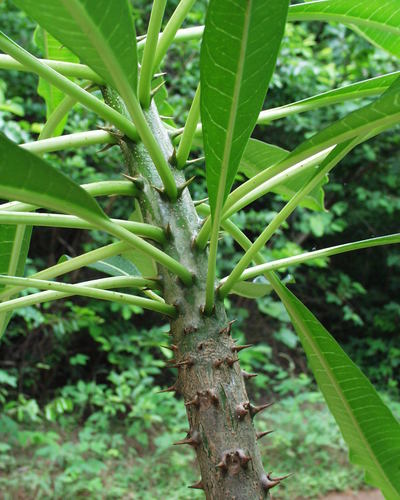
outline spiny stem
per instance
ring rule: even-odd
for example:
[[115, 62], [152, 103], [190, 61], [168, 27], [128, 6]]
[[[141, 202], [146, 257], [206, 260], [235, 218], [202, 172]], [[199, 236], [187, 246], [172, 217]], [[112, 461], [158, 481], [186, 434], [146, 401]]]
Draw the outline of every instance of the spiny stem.
[[74, 98], [85, 106], [99, 115], [105, 120], [111, 123], [128, 136], [131, 140], [135, 141], [139, 138], [136, 129], [132, 123], [126, 118], [106, 104], [84, 90], [79, 86], [38, 59], [0, 32], [0, 49], [9, 54], [26, 67], [59, 89], [66, 94]]
[[87, 147], [88, 146], [102, 144], [115, 144], [116, 140], [114, 135], [106, 131], [100, 130], [93, 131], [88, 131], [53, 137], [19, 145], [23, 148], [35, 154], [42, 154], [48, 152], [53, 152], [63, 150], [69, 148]]
[[154, 0], [149, 23], [142, 61], [139, 79], [138, 95], [141, 105], [146, 109], [149, 107], [151, 99], [150, 93], [154, 67], [154, 59], [160, 30], [166, 4], [166, 0]]
[[154, 70], [159, 67], [169, 47], [172, 43], [177, 32], [196, 0], [181, 0], [179, 4], [170, 18], [166, 26], [159, 39], [154, 60]]
[[190, 153], [191, 148], [194, 136], [198, 122], [200, 118], [200, 83], [196, 90], [194, 98], [187, 118], [182, 136], [179, 145], [176, 155], [177, 167], [180, 169], [184, 168]]

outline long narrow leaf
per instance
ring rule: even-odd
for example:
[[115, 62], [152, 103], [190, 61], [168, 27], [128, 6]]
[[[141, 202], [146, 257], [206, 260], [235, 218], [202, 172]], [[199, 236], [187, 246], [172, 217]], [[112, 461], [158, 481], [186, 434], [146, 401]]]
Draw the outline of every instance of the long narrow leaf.
[[381, 489], [387, 500], [397, 500], [400, 496], [400, 425], [383, 402], [369, 381], [341, 348], [334, 339], [309, 310], [276, 278], [272, 281], [275, 289], [284, 304], [301, 341], [314, 375], [330, 409], [338, 424], [349, 448], [351, 461], [365, 469], [367, 482]]
[[320, 0], [291, 6], [289, 13], [289, 20], [317, 20], [336, 21], [344, 23], [352, 27], [356, 27], [358, 32], [363, 35], [377, 45], [385, 49], [398, 56], [400, 55], [400, 0]]
[[132, 14], [129, 4], [126, 0], [115, 0], [111, 2], [107, 0], [57, 0], [15, 0], [15, 4], [35, 20], [58, 40], [67, 47], [98, 74], [109, 84], [118, 90], [121, 83], [121, 77], [133, 89], [137, 89], [137, 60], [136, 39]]
[[[44, 58], [50, 60], [56, 60], [66, 62], [79, 63], [78, 57], [73, 54], [68, 48], [64, 46], [49, 33], [38, 25], [35, 31], [35, 42], [42, 52]], [[38, 94], [45, 100], [46, 106], [46, 117], [47, 121], [51, 115], [64, 98], [64, 94], [58, 89], [50, 84], [42, 78], [39, 78], [38, 89]], [[61, 134], [67, 120], [67, 116], [66, 114], [55, 129], [52, 135], [56, 136]]]

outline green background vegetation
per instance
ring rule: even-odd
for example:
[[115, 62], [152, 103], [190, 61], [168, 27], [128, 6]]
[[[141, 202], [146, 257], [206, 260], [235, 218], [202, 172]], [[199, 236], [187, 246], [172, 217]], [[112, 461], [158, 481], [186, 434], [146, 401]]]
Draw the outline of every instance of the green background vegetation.
[[[201, 498], [203, 494], [186, 488], [198, 479], [191, 450], [172, 449], [170, 444], [182, 437], [187, 423], [183, 403], [169, 394], [156, 394], [174, 381], [174, 370], [165, 366], [171, 353], [163, 347], [169, 327], [156, 316], [133, 307], [79, 298], [17, 310], [0, 348], [0, 498], [87, 498], [178, 499]], [[326, 491], [362, 487], [362, 473], [348, 464], [346, 448], [314, 382], [283, 307], [272, 294], [255, 302], [242, 298], [228, 299], [230, 319], [238, 318], [233, 336], [256, 346], [240, 355], [243, 369], [260, 374], [248, 384], [253, 400], [277, 400], [275, 407], [257, 421], [258, 430], [275, 429], [261, 444], [266, 469], [279, 473], [296, 472], [296, 476], [274, 491], [274, 497], [291, 499], [300, 491], [304, 498], [314, 498]], [[399, 417], [400, 319], [400, 253], [395, 246], [370, 249], [317, 262], [287, 272], [296, 278], [292, 287], [300, 299], [307, 304], [384, 395], [386, 401]], [[281, 258], [317, 248], [398, 231], [400, 197], [399, 130], [387, 132], [357, 148], [331, 175], [325, 190], [325, 205], [330, 211], [313, 212], [299, 208], [265, 251], [265, 257]], [[330, 89], [398, 69], [394, 60], [342, 26], [298, 23], [288, 25], [266, 106], [278, 106]], [[34, 141], [45, 118], [44, 102], [36, 95], [37, 78], [30, 74], [0, 71], [0, 129], [16, 142]], [[182, 125], [199, 79], [198, 40], [177, 45], [170, 50], [166, 66], [166, 81], [175, 122]], [[62, 254], [77, 255], [107, 241], [102, 233], [38, 228], [27, 260], [30, 272], [55, 263]], [[102, 153], [97, 146], [78, 150], [46, 155], [46, 159], [80, 183], [121, 177], [122, 162], [116, 147]], [[255, 137], [291, 150], [307, 136], [353, 109], [354, 103], [349, 103], [292, 117], [255, 129]], [[41, 53], [33, 42], [34, 24], [7, 0], [0, 4], [0, 29], [38, 56]], [[233, 219], [253, 239], [275, 215], [282, 203], [278, 196], [263, 198]], [[93, 114], [76, 107], [67, 122], [66, 133], [96, 128], [100, 124]], [[238, 259], [238, 249], [228, 237], [221, 242], [220, 275], [226, 274]], [[116, 218], [130, 213], [130, 201], [109, 199], [102, 208]], [[145, 32], [151, 2], [135, 1], [138, 34]], [[204, 164], [189, 167], [204, 182], [196, 184], [195, 198], [203, 198], [205, 191]], [[200, 0], [187, 22], [198, 25], [204, 18], [205, 2]], [[79, 280], [97, 276], [95, 271], [80, 271]], [[168, 9], [171, 13], [177, 2], [168, 1]]]

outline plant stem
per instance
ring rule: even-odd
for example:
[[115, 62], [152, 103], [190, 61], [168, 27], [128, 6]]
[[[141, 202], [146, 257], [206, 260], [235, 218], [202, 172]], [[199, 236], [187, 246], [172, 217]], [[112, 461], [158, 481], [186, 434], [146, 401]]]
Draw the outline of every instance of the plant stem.
[[[132, 182], [128, 181], [100, 181], [97, 182], [81, 185], [81, 187], [94, 197], [101, 196], [121, 195], [132, 196], [137, 196], [137, 190]], [[0, 205], [0, 211], [24, 211], [26, 212], [42, 208], [37, 206], [15, 201], [9, 202]]]
[[271, 237], [279, 227], [289, 216], [296, 208], [304, 197], [321, 182], [324, 176], [359, 142], [358, 136], [357, 138], [339, 145], [331, 152], [318, 169], [318, 171], [304, 187], [298, 191], [284, 207], [274, 218], [257, 239], [242, 257], [231, 273], [226, 281], [219, 290], [221, 297], [225, 297], [229, 292], [242, 273], [253, 259], [256, 254], [264, 247]]
[[[41, 63], [45, 64], [65, 76], [89, 80], [95, 83], [104, 84], [104, 80], [88, 66], [82, 64], [46, 59], [38, 59]], [[0, 68], [7, 70], [14, 70], [26, 72], [36, 72], [29, 66], [25, 65], [19, 61], [17, 59], [6, 54], [0, 54]]]
[[[99, 248], [81, 255], [74, 257], [31, 275], [30, 278], [43, 279], [51, 279], [76, 270], [98, 261], [106, 259], [113, 256], [118, 255], [130, 249], [130, 245], [123, 242], [117, 242]], [[6, 296], [10, 295], [10, 296], [14, 295], [20, 291], [22, 287], [14, 287], [4, 292], [0, 293], [0, 300]]]
[[[396, 233], [390, 235], [362, 240], [360, 241], [334, 246], [297, 255], [262, 264], [247, 269], [240, 275], [240, 281], [254, 278], [267, 272], [289, 267], [320, 258], [326, 258], [334, 255], [362, 249], [385, 245], [396, 244], [400, 244], [400, 233]], [[225, 283], [227, 278], [223, 278], [220, 283]]]
[[173, 43], [175, 35], [182, 24], [188, 13], [194, 4], [196, 0], [181, 0], [179, 4], [170, 18], [166, 26], [159, 39], [157, 46], [156, 53], [154, 59], [154, 70], [156, 70], [160, 65], [170, 45]]
[[35, 154], [42, 154], [48, 152], [53, 152], [71, 148], [85, 147], [93, 145], [104, 144], [116, 144], [116, 139], [114, 135], [106, 131], [100, 130], [93, 131], [88, 131], [53, 137], [19, 145], [23, 148]]
[[[94, 225], [89, 222], [79, 218], [79, 217], [61, 214], [43, 213], [19, 212], [10, 212], [2, 211], [0, 214], [0, 224], [23, 224], [32, 226], [49, 227], [69, 228], [80, 229], [97, 229]], [[165, 243], [165, 236], [164, 231], [160, 228], [143, 223], [118, 219], [109, 219], [114, 223], [140, 236], [149, 238], [160, 243]]]
[[184, 168], [190, 153], [191, 148], [197, 125], [199, 121], [200, 117], [200, 83], [196, 90], [196, 91], [185, 125], [183, 132], [176, 155], [177, 167], [180, 169]]
[[139, 138], [136, 129], [132, 123], [126, 118], [106, 104], [81, 88], [81, 87], [59, 73], [46, 64], [43, 63], [21, 47], [20, 47], [0, 32], [0, 49], [9, 54], [25, 66], [59, 89], [66, 94], [74, 98], [85, 106], [99, 115], [105, 120], [111, 123], [128, 136], [131, 140], [135, 141]]
[[175, 316], [176, 312], [174, 307], [158, 301], [119, 292], [110, 291], [96, 288], [97, 286], [101, 287], [105, 283], [112, 287], [130, 286], [142, 279], [129, 277], [105, 278], [103, 279], [85, 282], [75, 285], [61, 283], [57, 283], [50, 281], [4, 276], [0, 276], [0, 283], [45, 289], [47, 292], [30, 295], [0, 303], [0, 312], [6, 312], [11, 311], [17, 308], [30, 306], [75, 295], [116, 302], [137, 306], [165, 314], [171, 317]]
[[76, 103], [78, 101], [73, 97], [66, 95], [63, 99], [57, 106], [51, 114], [44, 125], [38, 137], [38, 141], [47, 139], [52, 137], [56, 128], [63, 119], [66, 116]]
[[[241, 194], [241, 187], [248, 182], [250, 184], [253, 178], [240, 186], [229, 195], [224, 207], [224, 211], [222, 217], [223, 221], [260, 197], [266, 194], [282, 183], [290, 179], [304, 171], [312, 168], [319, 164], [329, 153], [334, 148], [332, 147], [324, 151], [286, 169], [280, 172], [279, 167], [272, 166], [264, 171], [264, 175], [265, 181], [256, 186], [246, 194]], [[196, 239], [196, 243], [199, 248], [204, 248], [208, 240], [211, 228], [211, 218], [208, 217], [201, 229]]]
[[155, 51], [156, 51], [158, 39], [166, 4], [166, 0], [154, 0], [149, 23], [142, 61], [139, 79], [139, 86], [138, 91], [139, 101], [145, 110], [149, 107], [151, 100], [151, 83], [153, 75]]

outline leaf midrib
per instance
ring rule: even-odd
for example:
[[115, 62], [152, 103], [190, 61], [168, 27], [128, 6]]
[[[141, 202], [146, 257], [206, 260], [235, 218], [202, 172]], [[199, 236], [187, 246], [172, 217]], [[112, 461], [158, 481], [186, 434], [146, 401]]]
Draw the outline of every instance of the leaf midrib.
[[[295, 309], [291, 305], [290, 300], [286, 302], [287, 307], [297, 323], [302, 330], [304, 335], [308, 340], [315, 354], [324, 368], [325, 372], [340, 398], [345, 407], [347, 413], [350, 419], [353, 423], [361, 440], [368, 451], [373, 463], [381, 471], [382, 475], [385, 479], [388, 486], [396, 496], [398, 493], [394, 484], [393, 485], [380, 463], [376, 458], [374, 453], [369, 443], [352, 413], [351, 409], [346, 399], [343, 395], [340, 387], [338, 384], [330, 366], [327, 362], [324, 357], [319, 355], [319, 350], [316, 346], [316, 343], [312, 336], [307, 336], [307, 330], [305, 327], [301, 317], [297, 314]], [[283, 288], [283, 285], [279, 285]]]
[[231, 148], [233, 135], [236, 121], [242, 76], [243, 76], [245, 63], [245, 55], [247, 50], [247, 46], [250, 20], [250, 13], [253, 1], [254, 0], [248, 0], [246, 10], [243, 28], [243, 33], [242, 44], [239, 57], [236, 75], [231, 108], [228, 121], [227, 133], [224, 148], [221, 169], [221, 176], [219, 182], [217, 194], [217, 201], [214, 220], [214, 224], [219, 225], [222, 209], [224, 202], [225, 188], [231, 155]]

